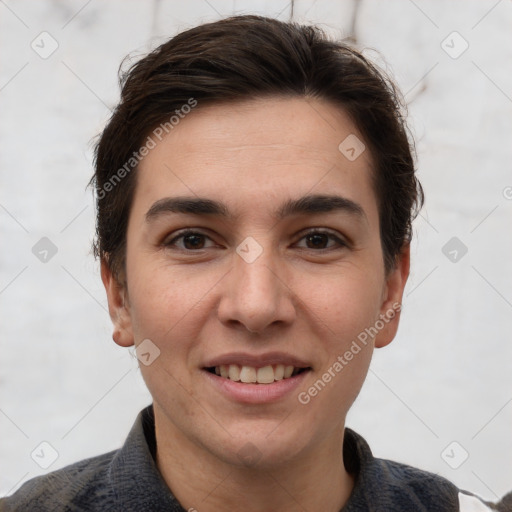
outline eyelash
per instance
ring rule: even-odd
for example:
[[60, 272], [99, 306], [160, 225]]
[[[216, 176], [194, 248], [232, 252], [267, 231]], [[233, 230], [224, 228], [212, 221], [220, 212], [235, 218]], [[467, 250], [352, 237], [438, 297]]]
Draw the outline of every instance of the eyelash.
[[[341, 238], [329, 231], [317, 228], [313, 228], [306, 232], [299, 240], [306, 238], [308, 236], [317, 234], [326, 235], [332, 240], [336, 241], [338, 247], [330, 247], [317, 249], [311, 248], [303, 248], [301, 249], [315, 251], [313, 252], [329, 251], [348, 247], [348, 243], [342, 240]], [[169, 241], [164, 241], [162, 245], [167, 248], [176, 248], [176, 243], [179, 240], [191, 235], [198, 235], [206, 238], [210, 238], [208, 235], [197, 230], [187, 229], [180, 232]], [[208, 248], [201, 248], [196, 250], [183, 248], [177, 248], [179, 250], [186, 252], [199, 252]]]

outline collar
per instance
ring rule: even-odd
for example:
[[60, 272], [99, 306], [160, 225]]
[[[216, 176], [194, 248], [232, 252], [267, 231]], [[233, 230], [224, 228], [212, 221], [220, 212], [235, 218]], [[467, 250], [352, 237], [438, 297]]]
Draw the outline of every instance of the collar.
[[[457, 510], [457, 489], [448, 481], [436, 475], [413, 468], [396, 462], [375, 458], [365, 439], [349, 428], [345, 428], [343, 448], [344, 463], [347, 471], [354, 476], [355, 484], [351, 496], [341, 512], [382, 511], [394, 510], [396, 512], [415, 510], [432, 510], [426, 504], [430, 502], [439, 504], [444, 511]], [[124, 512], [145, 510], [177, 512], [185, 512], [163, 479], [155, 463], [156, 446], [154, 413], [151, 405], [140, 412], [123, 446], [114, 456], [109, 466], [108, 477], [118, 508]]]
[[140, 412], [123, 446], [113, 458], [109, 468], [108, 476], [118, 509], [126, 512], [146, 510], [177, 512], [185, 512], [181, 506], [172, 494], [157, 468], [154, 457], [156, 452], [155, 425], [153, 409], [151, 405]]

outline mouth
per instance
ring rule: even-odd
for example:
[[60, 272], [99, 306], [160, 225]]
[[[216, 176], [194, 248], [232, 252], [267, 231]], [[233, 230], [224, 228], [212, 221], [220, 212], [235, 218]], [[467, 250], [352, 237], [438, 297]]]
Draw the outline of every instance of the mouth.
[[283, 380], [287, 380], [305, 372], [310, 371], [312, 367], [299, 367], [291, 365], [276, 364], [259, 367], [231, 364], [225, 364], [217, 366], [206, 367], [203, 369], [210, 373], [224, 379], [247, 384], [257, 384], [266, 385]]

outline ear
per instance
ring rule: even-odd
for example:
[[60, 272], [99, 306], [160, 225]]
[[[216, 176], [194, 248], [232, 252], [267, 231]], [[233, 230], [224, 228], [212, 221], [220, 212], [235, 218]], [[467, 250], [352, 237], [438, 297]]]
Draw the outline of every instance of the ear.
[[101, 276], [106, 292], [108, 301], [109, 313], [114, 326], [113, 340], [120, 346], [127, 347], [132, 346], [134, 343], [131, 318], [127, 295], [126, 287], [119, 283], [112, 273], [106, 261], [102, 258], [101, 265]]
[[379, 319], [384, 325], [379, 331], [374, 340], [374, 347], [381, 348], [389, 344], [394, 338], [398, 329], [404, 289], [409, 275], [410, 265], [410, 246], [408, 243], [402, 250], [397, 260], [396, 266], [390, 270], [386, 278], [386, 284], [384, 288]]

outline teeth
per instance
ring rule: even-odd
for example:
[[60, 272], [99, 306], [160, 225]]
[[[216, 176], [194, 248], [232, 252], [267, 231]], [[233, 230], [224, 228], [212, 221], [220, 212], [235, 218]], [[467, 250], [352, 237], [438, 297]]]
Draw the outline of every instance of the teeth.
[[257, 371], [257, 382], [265, 384], [274, 382], [274, 370], [272, 366], [264, 366], [266, 367], [259, 368]]
[[300, 369], [293, 366], [286, 366], [279, 364], [273, 366], [269, 365], [264, 367], [258, 368], [246, 366], [233, 365], [222, 365], [215, 368], [215, 374], [234, 381], [246, 383], [250, 383], [269, 384], [284, 379], [289, 378], [293, 375], [296, 375]]
[[245, 383], [255, 383], [257, 379], [257, 372], [255, 368], [251, 367], [244, 366], [241, 368], [240, 375], [240, 380]]
[[240, 379], [240, 368], [236, 365], [229, 365], [228, 376], [229, 379], [235, 381], [239, 381]]

